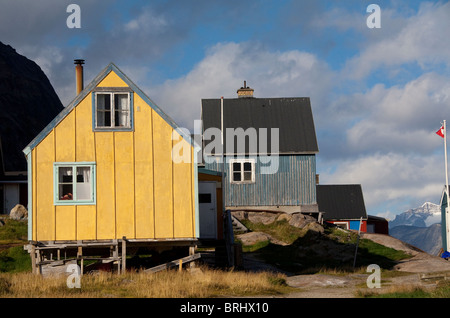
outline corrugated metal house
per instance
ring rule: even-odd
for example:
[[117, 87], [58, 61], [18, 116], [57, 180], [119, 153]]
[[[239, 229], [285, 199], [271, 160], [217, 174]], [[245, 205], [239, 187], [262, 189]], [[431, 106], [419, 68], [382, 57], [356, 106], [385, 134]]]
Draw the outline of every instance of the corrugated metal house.
[[[202, 99], [203, 147], [203, 161], [206, 168], [220, 172], [224, 169], [225, 180], [224, 185], [225, 207], [231, 210], [246, 209], [272, 211], [297, 212], [318, 212], [316, 197], [316, 156], [318, 149], [310, 98], [254, 98], [252, 89], [247, 87], [244, 81], [244, 87], [238, 90], [238, 98], [224, 99]], [[212, 146], [218, 142], [211, 135], [223, 131], [223, 161], [221, 149]]]
[[324, 213], [323, 216], [324, 221], [334, 224], [346, 229], [359, 230], [360, 222], [362, 219], [361, 228], [362, 233], [367, 231], [367, 216], [361, 184], [346, 184], [344, 185], [317, 185], [317, 201], [319, 206], [319, 210]]
[[[28, 162], [29, 212], [29, 239], [36, 248], [96, 247], [110, 244], [117, 249], [117, 242], [150, 246], [194, 246], [199, 234], [199, 217], [197, 191], [198, 179], [195, 144], [186, 134], [119, 69], [111, 62], [24, 150]], [[173, 160], [172, 152], [175, 144], [188, 151], [187, 161]]]

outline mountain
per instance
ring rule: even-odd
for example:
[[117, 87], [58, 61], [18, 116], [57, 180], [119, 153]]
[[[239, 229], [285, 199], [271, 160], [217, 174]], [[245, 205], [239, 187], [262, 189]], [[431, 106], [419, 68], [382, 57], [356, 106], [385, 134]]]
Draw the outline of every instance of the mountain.
[[408, 225], [418, 227], [427, 227], [433, 224], [441, 222], [441, 214], [440, 205], [429, 202], [425, 202], [421, 207], [410, 209], [396, 216], [394, 220], [389, 222], [389, 228], [391, 228], [402, 225]]
[[394, 237], [412, 245], [432, 255], [437, 255], [442, 247], [441, 230], [441, 213], [440, 206], [433, 203], [427, 202], [417, 208], [410, 209], [396, 216], [395, 219], [389, 222], [389, 234]]
[[442, 246], [441, 229], [441, 224], [436, 223], [428, 227], [420, 227], [405, 225], [396, 226], [390, 229], [389, 233], [391, 236], [401, 240], [402, 241], [410, 244], [432, 255], [438, 255], [439, 252]]
[[0, 42], [0, 165], [0, 176], [4, 167], [4, 172], [23, 172], [27, 170], [26, 160], [22, 151], [28, 143], [32, 141], [37, 134], [64, 108], [60, 100], [46, 75], [35, 62], [17, 53], [15, 49]]

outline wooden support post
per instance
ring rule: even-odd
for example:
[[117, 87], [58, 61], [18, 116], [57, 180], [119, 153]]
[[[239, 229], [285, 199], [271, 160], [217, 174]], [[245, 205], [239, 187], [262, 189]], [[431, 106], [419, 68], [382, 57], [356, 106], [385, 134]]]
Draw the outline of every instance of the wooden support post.
[[125, 273], [126, 267], [126, 238], [127, 237], [123, 236], [122, 241], [122, 273]]
[[83, 275], [83, 271], [84, 263], [82, 254], [83, 254], [82, 250], [82, 246], [78, 246], [77, 257], [77, 259], [80, 259], [80, 273], [81, 277]]
[[[189, 256], [191, 256], [195, 254], [196, 246], [192, 245], [194, 246], [189, 246]], [[195, 261], [193, 261], [189, 263], [189, 268], [193, 268], [197, 267], [195, 265]]]
[[33, 274], [37, 274], [36, 257], [36, 250], [34, 245], [31, 245], [31, 252], [30, 252], [32, 268], [32, 272]]

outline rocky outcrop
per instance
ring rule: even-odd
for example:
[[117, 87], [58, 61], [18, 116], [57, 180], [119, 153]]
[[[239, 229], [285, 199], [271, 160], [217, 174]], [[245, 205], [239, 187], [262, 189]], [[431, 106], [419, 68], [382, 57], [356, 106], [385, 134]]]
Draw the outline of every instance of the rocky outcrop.
[[[17, 53], [15, 49], [0, 42], [0, 140], [1, 150], [0, 155], [3, 155], [3, 164], [4, 170], [14, 172], [27, 170], [25, 157], [22, 151], [28, 143], [32, 141], [63, 108], [62, 104], [45, 74], [36, 63]], [[0, 177], [3, 173], [2, 169], [0, 169]]]

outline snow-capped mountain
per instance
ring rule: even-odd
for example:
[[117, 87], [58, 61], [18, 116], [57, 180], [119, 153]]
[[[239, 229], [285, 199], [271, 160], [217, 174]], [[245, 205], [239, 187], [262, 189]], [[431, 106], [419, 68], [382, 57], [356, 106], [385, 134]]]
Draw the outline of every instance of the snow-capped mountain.
[[405, 225], [420, 227], [428, 227], [436, 223], [441, 223], [441, 214], [440, 205], [429, 202], [425, 202], [423, 205], [417, 208], [410, 209], [396, 216], [395, 219], [389, 222], [389, 227], [392, 228], [396, 226]]
[[441, 213], [440, 206], [431, 202], [427, 202], [417, 208], [410, 209], [396, 216], [395, 219], [389, 222], [389, 231], [390, 235], [403, 241], [419, 248], [432, 255], [437, 255], [442, 246], [441, 239]]

